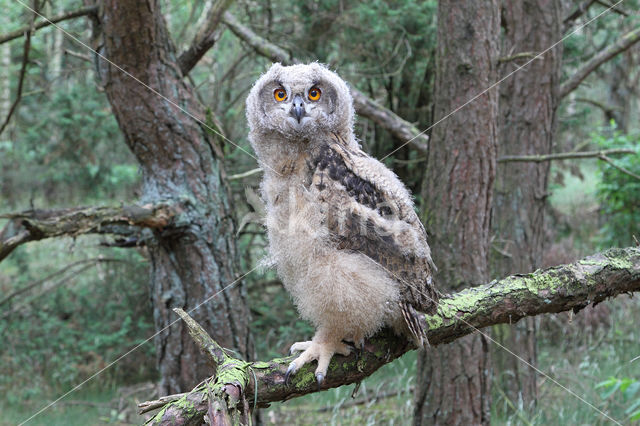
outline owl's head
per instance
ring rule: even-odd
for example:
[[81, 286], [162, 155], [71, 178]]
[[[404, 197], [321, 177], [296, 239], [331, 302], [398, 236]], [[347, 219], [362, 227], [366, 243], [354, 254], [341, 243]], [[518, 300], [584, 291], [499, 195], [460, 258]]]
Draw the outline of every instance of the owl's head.
[[268, 135], [274, 134], [292, 141], [313, 140], [325, 132], [333, 132], [345, 136], [352, 131], [354, 114], [353, 101], [346, 83], [335, 73], [318, 63], [303, 64], [288, 66], [275, 63], [253, 86], [247, 99], [247, 118], [252, 134]]

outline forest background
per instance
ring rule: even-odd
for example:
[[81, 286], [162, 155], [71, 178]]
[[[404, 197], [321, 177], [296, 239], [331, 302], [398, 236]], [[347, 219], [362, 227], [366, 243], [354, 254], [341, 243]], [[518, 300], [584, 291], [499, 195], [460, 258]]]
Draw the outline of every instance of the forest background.
[[[276, 59], [285, 62], [317, 60], [336, 70], [362, 96], [356, 130], [365, 151], [385, 161], [410, 188], [429, 232], [437, 234], [440, 222], [428, 197], [440, 173], [431, 143], [469, 136], [455, 133], [470, 123], [487, 123], [488, 128], [468, 130], [495, 136], [492, 196], [488, 207], [485, 252], [467, 255], [486, 258], [483, 272], [474, 279], [446, 274], [452, 264], [436, 241], [433, 256], [448, 278], [448, 290], [576, 260], [607, 248], [635, 246], [640, 235], [640, 33], [639, 2], [555, 1], [490, 2], [477, 11], [464, 1], [234, 1], [161, 1], [151, 3], [154, 17], [161, 17], [169, 36], [160, 40], [179, 66], [180, 98], [198, 105], [199, 117], [214, 131], [184, 129], [185, 140], [202, 131], [211, 143], [214, 159], [202, 186], [218, 192], [215, 206], [180, 217], [188, 223], [200, 214], [215, 225], [209, 236], [217, 283], [223, 286], [256, 267], [265, 253], [265, 233], [259, 222], [258, 184], [261, 176], [247, 140], [244, 100], [253, 82]], [[31, 32], [30, 26], [42, 21], [20, 2], [3, 0], [0, 24], [0, 198], [0, 298], [0, 424], [13, 424], [24, 420], [155, 333], [164, 320], [158, 306], [176, 298], [175, 288], [156, 287], [174, 250], [179, 261], [193, 258], [168, 236], [120, 228], [112, 223], [102, 231], [76, 232], [6, 249], [15, 219], [11, 213], [92, 206], [127, 207], [133, 203], [198, 197], [192, 194], [163, 192], [172, 186], [146, 169], [162, 151], [145, 156], [134, 144], [139, 118], [119, 107], [129, 94], [132, 109], [138, 92], [117, 93], [118, 71], [105, 66], [92, 52], [51, 25]], [[528, 318], [513, 326], [497, 326], [485, 332], [623, 424], [640, 420], [640, 360], [639, 301], [621, 296], [571, 315], [565, 313]], [[444, 392], [423, 393], [428, 360], [412, 351], [366, 379], [353, 399], [353, 386], [317, 393], [260, 411], [263, 423], [417, 423], [444, 422], [454, 413], [429, 399]], [[167, 355], [184, 333], [172, 334], [146, 343], [35, 419], [30, 424], [141, 423], [135, 402], [188, 389], [189, 380], [176, 364], [182, 355]], [[481, 406], [470, 418], [497, 424], [598, 424], [607, 422], [599, 413], [488, 340], [483, 340], [484, 354], [460, 352], [470, 359], [492, 358], [489, 376], [474, 393]], [[300, 320], [288, 296], [271, 270], [249, 273], [224, 303], [233, 308], [237, 334], [215, 336], [250, 360], [284, 356], [289, 344], [312, 335], [312, 326]], [[111, 30], [106, 21], [112, 2], [93, 4], [67, 0], [26, 3], [48, 17], [79, 11], [59, 22], [60, 27], [102, 53], [109, 53]], [[455, 63], [472, 42], [438, 19], [444, 16], [470, 20], [481, 43], [488, 36], [497, 54], [485, 58], [468, 56], [465, 67]], [[442, 88], [475, 76], [467, 92], [476, 95], [513, 71], [493, 92], [492, 109], [480, 98], [438, 124], [434, 123], [472, 97], [445, 93]], [[134, 34], [152, 23], [124, 16], [121, 24]], [[574, 31], [562, 43], [536, 59], [538, 54]], [[150, 181], [161, 195], [156, 199], [149, 198]], [[131, 53], [141, 60], [149, 45]], [[186, 343], [180, 351], [198, 353]], [[202, 57], [187, 54], [198, 46]], [[183, 296], [184, 306], [194, 306]]]

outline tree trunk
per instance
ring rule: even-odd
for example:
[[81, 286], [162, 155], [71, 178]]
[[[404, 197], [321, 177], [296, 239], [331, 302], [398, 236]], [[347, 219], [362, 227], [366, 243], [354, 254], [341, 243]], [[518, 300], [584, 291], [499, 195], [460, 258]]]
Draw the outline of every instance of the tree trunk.
[[[154, 239], [147, 243], [151, 261], [150, 291], [156, 329], [162, 331], [156, 339], [157, 358], [161, 375], [160, 395], [188, 390], [212, 372], [203, 359], [184, 326], [179, 322], [166, 329], [177, 317], [171, 309], [178, 306], [188, 312], [209, 297], [216, 296], [190, 314], [224, 347], [234, 348], [245, 357], [253, 352], [248, 330], [249, 315], [241, 282], [222, 292], [224, 287], [236, 280], [234, 230], [228, 194], [221, 162], [222, 154], [216, 143], [196, 121], [138, 82], [101, 59], [98, 66], [100, 79], [127, 143], [140, 163], [143, 179], [142, 203], [155, 203], [161, 200], [181, 204], [183, 218], [188, 223], [186, 227], [154, 232]], [[106, 57], [147, 85], [198, 117], [205, 117], [195, 98], [191, 87], [186, 84], [176, 63], [176, 55], [157, 0], [137, 1], [106, 0], [100, 10], [98, 20], [103, 39], [102, 51]]]
[[618, 129], [625, 134], [629, 132], [630, 128], [630, 118], [634, 107], [633, 103], [637, 98], [638, 91], [637, 87], [640, 79], [640, 74], [637, 70], [637, 61], [634, 57], [640, 56], [640, 46], [634, 46], [614, 61], [612, 61], [612, 70], [607, 74], [608, 84], [608, 95], [607, 106], [609, 110], [605, 111], [606, 126], [612, 118], [616, 123]]
[[[488, 259], [491, 203], [496, 164], [498, 100], [497, 89], [492, 89], [455, 114], [434, 127], [428, 153], [427, 168], [422, 194], [425, 205], [426, 225], [435, 262], [439, 269], [435, 282], [441, 291], [457, 291], [465, 287], [479, 284], [488, 278]], [[438, 3], [438, 38], [434, 122], [443, 117], [496, 82], [500, 12], [498, 0], [478, 3], [472, 0], [445, 0]], [[449, 425], [488, 424], [490, 416], [490, 359], [486, 340], [478, 333], [458, 340], [447, 346], [432, 348], [419, 355], [414, 423], [419, 424], [445, 424]]]
[[[491, 272], [493, 278], [538, 269], [543, 254], [544, 232], [544, 213], [550, 162], [532, 163], [502, 162], [497, 170], [492, 215], [493, 243], [496, 249], [491, 251]], [[543, 155], [551, 153], [554, 133], [562, 52], [561, 46], [557, 46], [501, 83], [499, 107], [499, 156], [512, 155]], [[503, 34], [501, 56], [508, 57], [523, 52], [542, 52], [561, 38], [562, 10], [561, 0], [525, 0], [516, 2], [502, 1], [502, 20]], [[498, 384], [516, 407], [522, 402], [526, 408], [534, 406], [537, 395], [536, 372], [502, 349], [497, 347], [491, 354]], [[494, 329], [494, 338], [530, 363], [536, 365], [536, 318], [526, 318], [514, 327], [499, 326]], [[525, 59], [506, 62], [499, 69], [501, 77], [510, 73], [531, 59]]]

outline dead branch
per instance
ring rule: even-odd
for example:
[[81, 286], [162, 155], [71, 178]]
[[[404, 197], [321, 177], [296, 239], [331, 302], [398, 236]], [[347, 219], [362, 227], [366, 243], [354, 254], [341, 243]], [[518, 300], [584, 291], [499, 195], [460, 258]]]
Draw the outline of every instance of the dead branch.
[[[500, 324], [511, 324], [526, 316], [569, 311], [578, 312], [591, 304], [595, 305], [609, 298], [622, 294], [640, 291], [640, 248], [612, 249], [572, 263], [530, 273], [514, 275], [485, 285], [466, 289], [458, 293], [444, 296], [441, 300], [436, 314], [424, 317], [431, 345], [445, 344], [485, 327]], [[328, 375], [319, 387], [313, 376], [314, 365], [306, 365], [287, 386], [284, 379], [287, 367], [294, 357], [277, 358], [269, 361], [246, 362], [229, 357], [218, 368], [217, 375], [209, 379], [219, 392], [212, 397], [216, 402], [228, 400], [237, 402], [246, 398], [248, 404], [263, 407], [274, 401], [281, 401], [319, 391], [361, 381], [383, 366], [415, 347], [389, 330], [384, 330], [367, 341], [363, 353], [358, 356], [354, 354], [344, 357], [338, 356], [332, 360]], [[201, 385], [192, 391], [176, 398], [166, 397], [168, 402], [150, 422], [156, 424], [201, 424], [211, 402], [211, 393], [207, 391], [209, 385]], [[141, 410], [149, 406], [160, 407], [158, 400], [141, 404]], [[229, 408], [230, 416], [243, 403]]]
[[640, 26], [622, 36], [616, 43], [608, 46], [597, 53], [572, 75], [568, 80], [561, 84], [559, 91], [559, 97], [562, 99], [578, 87], [583, 80], [600, 66], [620, 53], [625, 51], [635, 44], [636, 42], [640, 41]]
[[[45, 21], [39, 22], [34, 25], [34, 32], [49, 25], [82, 16], [93, 14], [97, 12], [98, 8], [96, 5], [92, 5], [68, 12], [65, 12], [54, 16]], [[0, 44], [10, 41], [25, 35], [30, 28], [30, 24], [0, 36]]]
[[218, 0], [212, 6], [209, 11], [202, 27], [198, 29], [188, 49], [179, 55], [177, 62], [181, 70], [183, 75], [187, 75], [204, 55], [215, 43], [219, 35], [218, 27], [223, 14], [234, 0]]
[[[422, 153], [427, 153], [428, 136], [420, 132], [417, 128], [388, 109], [382, 106], [352, 86], [349, 87], [354, 101], [354, 106], [358, 114], [371, 120], [379, 125], [401, 141], [408, 142]], [[242, 24], [231, 14], [231, 13], [227, 12], [223, 15], [223, 21], [234, 34], [246, 43], [259, 54], [275, 62], [281, 62], [284, 66], [301, 62], [281, 48], [264, 39]]]
[[116, 207], [84, 207], [55, 210], [30, 210], [18, 213], [4, 214], [0, 215], [0, 219], [10, 219], [0, 232], [0, 261], [7, 257], [18, 246], [25, 243], [49, 238], [65, 236], [73, 237], [89, 233], [112, 234], [127, 236], [137, 235], [145, 228], [161, 229], [170, 226], [176, 227], [181, 208], [166, 204], [133, 205]]
[[609, 150], [593, 151], [569, 152], [544, 155], [523, 155], [521, 156], [513, 155], [498, 157], [497, 162], [501, 163], [510, 162], [533, 162], [537, 163], [556, 160], [580, 159], [589, 158], [601, 158], [602, 156], [622, 154], [634, 154], [637, 152], [632, 149], [607, 149]]

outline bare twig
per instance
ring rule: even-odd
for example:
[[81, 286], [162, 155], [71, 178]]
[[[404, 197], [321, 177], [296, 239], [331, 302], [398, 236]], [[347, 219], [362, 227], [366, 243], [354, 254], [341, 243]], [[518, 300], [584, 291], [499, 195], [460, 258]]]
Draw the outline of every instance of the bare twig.
[[607, 8], [609, 8], [616, 13], [617, 13], [623, 16], [628, 17], [629, 13], [621, 9], [620, 8], [602, 0], [595, 0], [595, 2]]
[[[52, 24], [82, 16], [91, 14], [95, 14], [99, 7], [92, 5], [68, 12], [65, 12], [52, 17], [45, 21], [36, 23], [33, 30], [36, 31]], [[0, 44], [10, 41], [25, 35], [31, 26], [25, 26], [18, 29], [2, 35], [0, 35]]]
[[81, 59], [86, 62], [93, 63], [93, 62], [92, 58], [88, 55], [86, 55], [67, 49], [63, 52], [67, 55]]
[[566, 81], [560, 86], [559, 93], [559, 98], [563, 98], [577, 88], [584, 79], [601, 65], [614, 57], [620, 53], [628, 49], [640, 40], [640, 26], [622, 36], [616, 43], [608, 46], [597, 53], [580, 68]]
[[[498, 61], [500, 63], [504, 63], [509, 62], [520, 59], [528, 59], [534, 57], [535, 57], [539, 54], [536, 52], [521, 52], [510, 56], [504, 57], [499, 58]], [[538, 58], [542, 60], [542, 57]]]
[[146, 401], [138, 404], [138, 410], [139, 414], [143, 414], [156, 409], [161, 408], [166, 405], [170, 403], [179, 400], [189, 394], [187, 393], [179, 393], [181, 394], [176, 394], [162, 397], [157, 399], [158, 400]]
[[25, 40], [23, 50], [23, 55], [16, 96], [3, 123], [0, 127], [0, 135], [4, 131], [7, 126], [21, 99], [24, 82], [31, 44], [31, 37], [33, 30], [33, 25], [36, 15], [33, 13], [30, 26], [25, 32]]
[[607, 149], [609, 150], [595, 151], [569, 152], [544, 155], [529, 155], [517, 156], [515, 155], [503, 156], [497, 159], [497, 162], [501, 163], [508, 162], [533, 162], [537, 163], [555, 160], [581, 159], [588, 158], [599, 158], [604, 155], [629, 154], [634, 154], [637, 152], [632, 149]]
[[603, 154], [598, 157], [600, 159], [606, 162], [623, 173], [636, 179], [640, 180], [640, 175], [636, 174], [625, 168], [616, 164], [608, 157], [603, 153]]
[[623, 109], [620, 107], [610, 106], [598, 101], [591, 99], [579, 97], [576, 97], [573, 101], [587, 103], [597, 107], [601, 109], [605, 114], [609, 115], [616, 111], [620, 111]]

